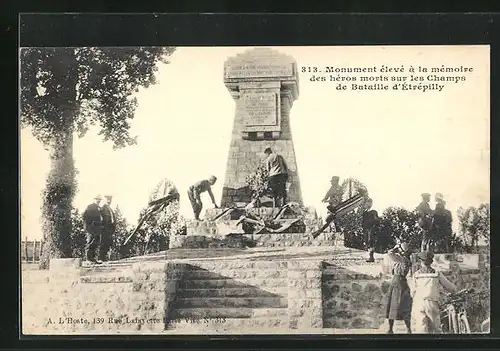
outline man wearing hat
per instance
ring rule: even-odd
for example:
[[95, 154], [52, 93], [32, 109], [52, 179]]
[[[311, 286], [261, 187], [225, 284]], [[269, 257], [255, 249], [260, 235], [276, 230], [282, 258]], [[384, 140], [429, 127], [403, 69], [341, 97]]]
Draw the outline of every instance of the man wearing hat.
[[431, 267], [434, 257], [434, 253], [427, 251], [417, 253], [417, 257], [420, 262], [420, 268], [414, 274], [412, 278], [413, 283], [412, 294], [413, 298], [412, 311], [412, 325], [415, 333], [436, 334], [441, 333], [441, 327], [439, 301], [440, 295], [440, 286], [449, 292], [457, 292], [456, 286], [447, 279], [441, 272], [437, 272]]
[[217, 179], [216, 177], [212, 175], [208, 179], [202, 180], [196, 183], [188, 188], [188, 197], [191, 203], [194, 214], [195, 220], [200, 220], [199, 216], [203, 207], [200, 195], [204, 192], [208, 192], [208, 193], [215, 208], [218, 208], [213, 194], [211, 188], [215, 183]]
[[102, 261], [107, 261], [107, 255], [112, 243], [114, 233], [116, 229], [116, 221], [114, 212], [111, 207], [112, 199], [112, 195], [105, 195], [106, 203], [101, 207], [102, 220], [103, 227], [102, 230], [101, 237], [99, 249], [99, 259]]
[[102, 200], [102, 196], [98, 195], [94, 199], [94, 203], [88, 205], [86, 209], [83, 214], [83, 220], [84, 228], [86, 232], [86, 237], [85, 258], [89, 261], [95, 263], [102, 263], [96, 260], [97, 253], [97, 249], [99, 245], [102, 228], [103, 221], [101, 211], [99, 205]]
[[431, 244], [431, 233], [430, 233], [432, 225], [432, 220], [433, 212], [429, 204], [431, 196], [429, 193], [424, 193], [420, 196], [422, 197], [422, 202], [418, 205], [417, 209], [418, 215], [418, 226], [422, 229], [423, 233], [423, 237], [421, 245], [421, 251], [429, 251]]
[[339, 184], [339, 177], [337, 176], [333, 176], [330, 181], [331, 185], [329, 189], [322, 200], [322, 202], [328, 202], [331, 207], [335, 207], [336, 206], [342, 202], [342, 189], [340, 185]]
[[437, 244], [442, 244], [440, 245], [446, 252], [450, 252], [450, 241], [452, 234], [452, 215], [450, 211], [445, 208], [446, 203], [442, 194], [438, 192], [435, 196], [436, 206], [434, 211], [432, 227], [431, 232], [433, 237]]

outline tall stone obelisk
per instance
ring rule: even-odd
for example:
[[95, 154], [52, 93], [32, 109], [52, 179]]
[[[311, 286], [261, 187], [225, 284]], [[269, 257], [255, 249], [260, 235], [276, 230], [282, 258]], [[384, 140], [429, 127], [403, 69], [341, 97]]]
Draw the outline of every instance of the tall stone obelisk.
[[264, 161], [264, 151], [266, 147], [271, 147], [273, 151], [283, 156], [289, 168], [289, 181], [288, 201], [303, 204], [298, 172], [289, 120], [289, 116], [293, 103], [299, 96], [297, 64], [294, 59], [277, 51], [267, 48], [255, 48], [244, 52], [228, 59], [224, 65], [224, 82], [236, 103], [236, 107], [232, 137], [229, 150], [226, 173], [221, 202], [221, 207], [228, 207], [237, 202], [250, 202], [250, 194], [246, 182], [246, 178], [255, 168], [258, 163]]

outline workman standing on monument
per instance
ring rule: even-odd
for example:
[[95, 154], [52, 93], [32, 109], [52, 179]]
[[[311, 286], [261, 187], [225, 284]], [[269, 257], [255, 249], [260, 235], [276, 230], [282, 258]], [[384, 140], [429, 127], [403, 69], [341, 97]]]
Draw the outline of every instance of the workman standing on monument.
[[272, 148], [267, 147], [264, 152], [266, 156], [266, 160], [265, 161], [268, 174], [268, 184], [272, 194], [274, 206], [280, 207], [284, 206], [287, 202], [286, 185], [288, 178], [288, 168], [282, 156], [272, 152]]
[[100, 238], [102, 230], [102, 222], [103, 220], [100, 205], [102, 198], [99, 194], [94, 198], [95, 202], [87, 206], [83, 214], [83, 225], [86, 232], [86, 237], [85, 256], [86, 260], [95, 263], [102, 263], [96, 260], [98, 245], [99, 247]]
[[208, 193], [215, 208], [218, 208], [213, 194], [211, 188], [215, 183], [217, 179], [216, 177], [212, 175], [208, 179], [200, 181], [193, 185], [189, 187], [188, 192], [188, 197], [191, 203], [193, 210], [195, 219], [200, 220], [199, 216], [203, 207], [203, 205], [200, 196], [202, 192], [208, 192]]
[[327, 201], [331, 207], [332, 208], [336, 206], [342, 202], [342, 195], [343, 195], [341, 186], [339, 184], [339, 177], [337, 176], [333, 176], [330, 181], [331, 185], [331, 186], [327, 192], [322, 200], [322, 202], [326, 203]]

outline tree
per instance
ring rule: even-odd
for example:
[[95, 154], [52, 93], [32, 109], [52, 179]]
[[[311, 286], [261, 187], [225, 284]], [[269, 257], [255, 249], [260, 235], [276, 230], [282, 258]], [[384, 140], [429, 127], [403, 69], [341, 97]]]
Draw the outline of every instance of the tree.
[[365, 195], [368, 196], [368, 191], [365, 185], [360, 181], [354, 178], [350, 177], [351, 178], [347, 178], [342, 182], [341, 187], [343, 195], [343, 199], [346, 200], [350, 197], [351, 197], [359, 193], [367, 194]]
[[112, 141], [114, 149], [135, 144], [137, 140], [129, 134], [129, 121], [133, 118], [137, 102], [133, 95], [141, 86], [146, 87], [156, 83], [155, 76], [158, 62], [168, 63], [167, 59], [174, 51], [172, 47], [162, 48], [104, 48], [85, 47], [81, 48], [22, 48], [20, 54], [21, 75], [20, 90], [21, 127], [30, 127], [34, 135], [50, 152], [51, 166], [43, 196], [42, 214], [44, 239], [45, 243], [41, 263], [42, 268], [47, 267], [49, 257], [71, 257], [72, 251], [70, 242], [72, 201], [76, 191], [75, 170], [73, 158], [73, 134], [83, 138], [91, 125], [98, 123], [103, 141]]
[[398, 242], [407, 242], [412, 250], [419, 250], [423, 235], [423, 234], [418, 225], [418, 214], [414, 211], [410, 211], [402, 207], [388, 207], [383, 212], [381, 218], [379, 237], [379, 249], [383, 252], [392, 247]]
[[470, 239], [470, 246], [472, 247], [477, 246], [479, 238], [482, 237], [489, 244], [490, 230], [490, 205], [487, 203], [483, 203], [477, 208], [472, 206], [465, 209], [461, 207], [458, 210], [457, 215], [458, 213], [459, 228], [461, 233], [466, 239], [468, 242]]
[[127, 256], [128, 252], [126, 252], [122, 245], [132, 230], [131, 226], [123, 215], [118, 205], [114, 212], [116, 224], [115, 231], [112, 238], [112, 244], [110, 248], [110, 260], [115, 260], [123, 258]]

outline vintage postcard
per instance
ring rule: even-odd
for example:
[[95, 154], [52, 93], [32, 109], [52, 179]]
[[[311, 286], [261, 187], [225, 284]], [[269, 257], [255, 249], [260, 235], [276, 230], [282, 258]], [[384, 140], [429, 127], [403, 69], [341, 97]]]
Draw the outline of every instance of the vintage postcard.
[[490, 46], [467, 46], [132, 47], [20, 48], [21, 228], [21, 328], [23, 335], [210, 334], [472, 334], [490, 332], [490, 188]]

